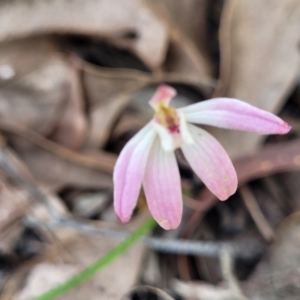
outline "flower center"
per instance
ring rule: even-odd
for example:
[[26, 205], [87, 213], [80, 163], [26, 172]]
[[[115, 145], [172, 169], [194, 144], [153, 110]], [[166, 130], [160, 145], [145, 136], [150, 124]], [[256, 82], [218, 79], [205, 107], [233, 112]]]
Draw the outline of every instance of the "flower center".
[[172, 88], [163, 84], [158, 87], [157, 91], [154, 95], [149, 102], [150, 106], [154, 109], [155, 113], [153, 122], [152, 123], [154, 129], [157, 133], [160, 139], [161, 144], [162, 148], [166, 151], [172, 151], [176, 149], [181, 147], [184, 143], [189, 144], [193, 143], [194, 141], [189, 131], [187, 122], [186, 122], [184, 114], [181, 111], [169, 106], [171, 99], [176, 95], [176, 91]]
[[156, 107], [156, 112], [154, 118], [156, 122], [157, 122], [164, 127], [172, 134], [179, 134], [180, 132], [180, 122], [179, 117], [176, 110], [174, 108], [170, 107], [165, 104], [162, 103]]

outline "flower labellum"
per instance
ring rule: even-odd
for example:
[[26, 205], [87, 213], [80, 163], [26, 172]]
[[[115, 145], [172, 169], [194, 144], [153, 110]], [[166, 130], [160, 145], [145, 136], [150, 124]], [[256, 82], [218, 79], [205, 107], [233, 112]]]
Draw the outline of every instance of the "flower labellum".
[[136, 205], [140, 190], [143, 186], [150, 212], [163, 229], [175, 229], [180, 223], [182, 215], [182, 197], [180, 176], [174, 152], [175, 149], [180, 148], [191, 167], [211, 192], [221, 200], [225, 200], [237, 190], [237, 176], [231, 160], [219, 142], [210, 133], [192, 124], [203, 124], [226, 128], [255, 132], [261, 134], [283, 134], [288, 133], [291, 127], [277, 116], [236, 99], [224, 98], [217, 98], [197, 103], [178, 109], [169, 106], [170, 101], [176, 94], [175, 89], [166, 85], [160, 85], [149, 103], [155, 112], [154, 118], [127, 143], [121, 152], [114, 170], [114, 209], [122, 222], [128, 222]]

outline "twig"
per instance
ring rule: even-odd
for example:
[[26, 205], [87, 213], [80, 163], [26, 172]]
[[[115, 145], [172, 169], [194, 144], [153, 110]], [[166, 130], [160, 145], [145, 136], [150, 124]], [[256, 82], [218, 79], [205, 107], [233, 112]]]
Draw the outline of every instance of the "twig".
[[239, 283], [233, 272], [233, 261], [234, 263], [233, 257], [234, 253], [233, 253], [231, 248], [227, 246], [223, 246], [220, 255], [220, 259], [221, 267], [224, 279], [227, 281], [230, 291], [235, 295], [235, 299], [243, 300], [247, 300], [242, 291]]
[[0, 168], [5, 171], [7, 175], [14, 179], [19, 184], [35, 199], [40, 202], [44, 204], [54, 219], [59, 219], [60, 215], [49, 201], [47, 201], [47, 196], [38, 188], [33, 178], [22, 163], [7, 149], [3, 146], [0, 145]]
[[263, 183], [272, 197], [276, 202], [282, 211], [288, 215], [293, 211], [293, 209], [288, 198], [289, 197], [285, 191], [284, 191], [282, 186], [277, 184], [277, 183], [274, 178], [275, 177], [266, 177], [262, 178]]
[[[140, 241], [150, 248], [160, 252], [179, 254], [198, 255], [210, 257], [214, 257], [219, 256], [223, 247], [228, 245], [232, 248], [235, 256], [244, 259], [252, 259], [262, 255], [264, 251], [263, 245], [257, 241], [251, 240], [242, 243], [198, 241], [194, 241], [181, 239], [166, 239], [150, 237], [144, 237]], [[65, 227], [71, 228], [79, 232], [90, 235], [99, 235], [118, 240], [123, 240], [129, 236], [131, 232], [122, 231], [106, 228], [100, 228], [85, 224], [76, 220], [66, 219], [55, 220], [51, 222], [44, 222], [32, 217], [27, 217], [24, 221], [26, 226], [43, 226], [50, 230]]]
[[7, 122], [9, 121], [0, 120], [0, 130], [8, 132], [19, 136], [31, 142], [47, 151], [52, 153], [62, 158], [67, 161], [83, 166], [93, 169], [104, 171], [111, 173], [113, 172], [113, 168], [115, 161], [115, 156], [104, 152], [99, 150], [99, 152], [103, 158], [102, 160], [95, 159], [87, 155], [73, 151], [58, 144], [44, 137], [38, 133], [24, 126], [13, 123]]
[[275, 234], [272, 228], [264, 216], [253, 194], [250, 189], [246, 186], [244, 186], [240, 188], [240, 193], [245, 204], [258, 229], [266, 241], [269, 241], [273, 240]]

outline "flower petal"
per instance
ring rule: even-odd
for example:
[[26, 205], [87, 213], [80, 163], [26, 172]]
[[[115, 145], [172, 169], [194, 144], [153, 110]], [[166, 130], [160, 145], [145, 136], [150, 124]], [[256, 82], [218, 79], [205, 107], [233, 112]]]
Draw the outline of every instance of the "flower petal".
[[254, 132], [264, 134], [286, 134], [291, 128], [288, 124], [278, 117], [271, 113], [254, 107], [247, 103], [236, 99], [226, 98], [216, 98], [213, 99], [194, 104], [180, 109], [185, 115], [188, 122], [199, 124], [203, 124], [230, 129], [234, 129]]
[[204, 183], [210, 191], [216, 195], [221, 200], [225, 200], [235, 192], [237, 188], [237, 175], [230, 159], [220, 143], [212, 136], [207, 132], [193, 125], [189, 124], [188, 127], [195, 142], [192, 144], [185, 144], [182, 146], [182, 150], [191, 167]]
[[188, 124], [185, 117], [184, 113], [180, 112], [182, 111], [177, 111], [178, 115], [179, 115], [180, 125], [180, 133], [183, 144], [184, 143], [190, 144], [194, 142], [192, 137], [188, 129]]
[[114, 207], [116, 213], [122, 222], [127, 222], [130, 220], [132, 212], [136, 204], [140, 190], [149, 154], [156, 134], [151, 123], [148, 123], [145, 127], [140, 130], [125, 146], [121, 152], [115, 166], [113, 178], [114, 184]]
[[177, 93], [175, 89], [167, 85], [163, 84], [162, 84], [158, 86], [157, 90], [152, 98], [149, 102], [149, 103], [153, 108], [154, 110], [161, 105], [162, 101], [163, 103], [164, 101], [165, 105], [168, 105], [171, 100]]
[[175, 141], [174, 138], [167, 129], [158, 123], [154, 121], [151, 122], [153, 122], [153, 126], [157, 133], [160, 139], [161, 144], [162, 148], [166, 151], [173, 151], [176, 147]]
[[162, 227], [167, 230], [177, 228], [180, 223], [182, 215], [182, 199], [180, 175], [174, 153], [173, 151], [169, 152], [163, 150], [160, 145], [158, 137], [156, 138], [149, 157], [143, 182], [144, 189], [150, 211], [154, 218], [160, 225]]

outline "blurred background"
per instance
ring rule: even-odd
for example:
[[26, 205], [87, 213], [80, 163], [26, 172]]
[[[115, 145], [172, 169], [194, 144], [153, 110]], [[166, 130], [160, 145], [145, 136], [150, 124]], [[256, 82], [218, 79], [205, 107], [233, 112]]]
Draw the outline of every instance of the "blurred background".
[[[177, 156], [181, 174], [184, 197], [184, 215], [180, 227], [172, 232], [156, 228], [151, 234], [156, 243], [136, 244], [89, 280], [62, 295], [57, 299], [146, 300], [229, 300], [238, 299], [273, 300], [295, 300], [300, 298], [300, 115], [300, 0], [293, 0], [28, 0], [0, 0], [0, 299], [27, 300], [39, 295], [70, 278], [108, 252], [128, 233], [138, 228], [148, 215], [146, 202], [142, 192], [132, 222], [121, 225], [112, 207], [112, 173], [116, 158], [127, 141], [152, 118], [153, 112], [148, 103], [158, 84], [163, 82], [176, 87], [178, 94], [171, 104], [178, 107], [220, 96], [237, 98], [278, 115], [294, 127], [288, 135], [268, 137], [242, 132], [206, 127], [222, 143], [232, 158], [239, 178], [239, 190], [225, 202], [218, 201], [205, 187], [178, 151]], [[225, 242], [239, 250], [235, 253], [209, 250], [205, 241], [215, 249]], [[184, 249], [179, 248], [182, 239], [195, 242]]]

